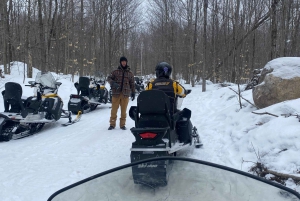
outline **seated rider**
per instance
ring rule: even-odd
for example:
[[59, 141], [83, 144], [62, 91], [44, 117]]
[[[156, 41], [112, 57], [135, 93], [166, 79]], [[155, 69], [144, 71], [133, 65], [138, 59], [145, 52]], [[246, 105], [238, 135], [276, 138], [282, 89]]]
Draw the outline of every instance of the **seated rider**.
[[[178, 96], [180, 97], [184, 97], [188, 94], [184, 87], [177, 82], [178, 81], [173, 80], [170, 78], [172, 71], [172, 66], [165, 62], [162, 62], [157, 65], [155, 70], [156, 72], [156, 79], [152, 80], [148, 83], [146, 89], [144, 90], [160, 90], [164, 92], [165, 92], [170, 99], [170, 110], [171, 116], [178, 111], [177, 108], [177, 100]], [[178, 133], [180, 141], [184, 142], [185, 143], [189, 143], [191, 142], [191, 138], [192, 126], [191, 122], [189, 119], [187, 128], [188, 130], [189, 131], [185, 132]], [[176, 129], [178, 132], [177, 128], [181, 126], [179, 122], [177, 122], [176, 125]]]
[[156, 79], [152, 80], [148, 83], [146, 89], [144, 90], [152, 90], [152, 89], [156, 90], [160, 90], [166, 93], [170, 99], [171, 111], [170, 111], [172, 116], [177, 110], [177, 96], [184, 97], [186, 96], [186, 91], [183, 86], [178, 83], [177, 81], [173, 80], [170, 78], [172, 71], [172, 66], [165, 62], [162, 62], [157, 65], [155, 70], [156, 72]]

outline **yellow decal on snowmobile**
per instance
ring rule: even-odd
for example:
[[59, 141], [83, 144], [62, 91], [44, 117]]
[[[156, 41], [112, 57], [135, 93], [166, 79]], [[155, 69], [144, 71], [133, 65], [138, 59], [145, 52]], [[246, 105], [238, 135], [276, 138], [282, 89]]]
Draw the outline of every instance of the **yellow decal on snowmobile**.
[[170, 84], [170, 82], [158, 82], [154, 84], [157, 86], [166, 85], [168, 85]]
[[42, 95], [42, 98], [47, 98], [58, 97], [58, 95], [53, 93], [49, 94]]
[[46, 98], [58, 98], [63, 102], [62, 98], [56, 94], [52, 93], [53, 94], [48, 94], [42, 95], [42, 99], [44, 100]]

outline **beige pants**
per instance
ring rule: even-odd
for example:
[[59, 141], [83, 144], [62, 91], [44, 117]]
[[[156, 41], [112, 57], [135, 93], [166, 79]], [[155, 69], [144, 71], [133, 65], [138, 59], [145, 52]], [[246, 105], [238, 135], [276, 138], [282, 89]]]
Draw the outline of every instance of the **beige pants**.
[[122, 93], [117, 97], [112, 96], [112, 105], [110, 121], [110, 126], [116, 127], [117, 112], [120, 105], [121, 111], [121, 115], [120, 122], [119, 126], [121, 127], [125, 126], [127, 113], [126, 112], [129, 100], [129, 97], [125, 97]]

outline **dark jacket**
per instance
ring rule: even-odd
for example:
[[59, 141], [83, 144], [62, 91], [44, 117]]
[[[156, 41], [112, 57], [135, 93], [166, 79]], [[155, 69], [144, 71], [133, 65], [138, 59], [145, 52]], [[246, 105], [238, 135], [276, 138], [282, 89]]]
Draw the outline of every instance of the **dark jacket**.
[[171, 114], [176, 111], [177, 101], [177, 96], [184, 97], [186, 96], [185, 88], [176, 81], [168, 78], [162, 77], [160, 77], [148, 83], [146, 90], [160, 90], [164, 92], [168, 95], [170, 99], [171, 109]]
[[126, 66], [126, 68], [123, 68], [120, 66], [110, 74], [107, 79], [111, 86], [112, 86], [113, 82], [115, 82], [121, 86], [118, 89], [112, 88], [112, 96], [119, 96], [122, 91], [123, 95], [128, 97], [132, 94], [130, 93], [135, 93], [135, 89], [134, 76], [132, 72], [130, 70], [129, 66]]

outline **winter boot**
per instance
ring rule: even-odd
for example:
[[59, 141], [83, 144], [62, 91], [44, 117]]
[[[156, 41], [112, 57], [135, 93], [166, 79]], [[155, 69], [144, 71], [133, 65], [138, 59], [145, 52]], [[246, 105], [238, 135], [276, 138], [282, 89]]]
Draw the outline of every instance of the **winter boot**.
[[111, 126], [107, 129], [109, 130], [113, 130], [114, 128], [115, 127]]

